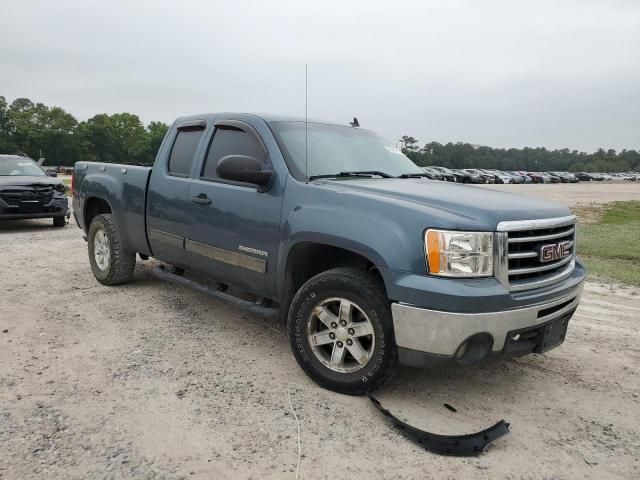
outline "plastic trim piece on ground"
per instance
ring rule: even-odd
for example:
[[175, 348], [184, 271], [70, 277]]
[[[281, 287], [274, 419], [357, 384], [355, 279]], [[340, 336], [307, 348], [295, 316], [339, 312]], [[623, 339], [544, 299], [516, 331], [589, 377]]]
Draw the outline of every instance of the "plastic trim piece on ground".
[[380, 412], [388, 418], [405, 436], [421, 445], [425, 449], [438, 454], [453, 456], [476, 456], [483, 452], [489, 445], [498, 439], [509, 433], [509, 424], [502, 420], [490, 427], [480, 432], [464, 435], [440, 435], [420, 430], [405, 423], [390, 413], [387, 409], [383, 408], [380, 402], [370, 394], [367, 395]]

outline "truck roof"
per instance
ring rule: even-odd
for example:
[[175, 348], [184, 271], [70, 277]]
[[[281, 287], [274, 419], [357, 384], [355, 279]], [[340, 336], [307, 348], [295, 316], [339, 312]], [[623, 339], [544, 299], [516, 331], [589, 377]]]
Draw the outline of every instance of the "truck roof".
[[[304, 122], [306, 118], [288, 115], [281, 115], [264, 113], [242, 112], [219, 112], [217, 113], [206, 113], [187, 115], [179, 117], [176, 121], [203, 120], [209, 120], [216, 116], [227, 116], [235, 118], [250, 116], [260, 118], [266, 123], [287, 121], [292, 122]], [[349, 123], [342, 123], [334, 122], [318, 119], [313, 119], [309, 118], [308, 123], [316, 123], [339, 126], [350, 127]]]

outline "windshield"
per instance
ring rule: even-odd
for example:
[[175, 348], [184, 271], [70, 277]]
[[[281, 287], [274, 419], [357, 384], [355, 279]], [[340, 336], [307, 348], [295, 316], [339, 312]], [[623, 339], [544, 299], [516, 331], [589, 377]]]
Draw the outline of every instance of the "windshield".
[[[377, 171], [394, 176], [405, 174], [421, 174], [425, 173], [390, 142], [372, 132], [356, 128], [314, 123], [308, 123], [305, 130], [305, 122], [270, 122], [271, 126], [290, 170], [294, 176], [299, 179], [322, 175], [330, 175], [342, 172]], [[305, 138], [307, 134], [308, 159], [305, 163]], [[304, 164], [308, 162], [308, 170]]]
[[0, 157], [0, 176], [47, 176], [43, 169], [32, 160], [28, 158], [20, 157]]

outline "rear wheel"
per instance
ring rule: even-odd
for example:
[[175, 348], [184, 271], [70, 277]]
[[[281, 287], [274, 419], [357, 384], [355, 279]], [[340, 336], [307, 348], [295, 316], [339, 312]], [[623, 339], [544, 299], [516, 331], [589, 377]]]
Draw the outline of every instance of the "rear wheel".
[[88, 252], [92, 271], [96, 279], [104, 285], [114, 285], [124, 283], [132, 277], [135, 268], [136, 260], [135, 253], [124, 249], [121, 244], [120, 238], [111, 214], [102, 214], [97, 216], [92, 220], [88, 235]]
[[348, 268], [336, 268], [317, 275], [302, 286], [293, 299], [289, 312], [288, 325], [289, 340], [295, 357], [301, 367], [315, 382], [324, 387], [342, 393], [360, 395], [379, 387], [390, 376], [397, 359], [397, 350], [395, 345], [390, 307], [383, 287], [374, 276], [365, 272]]

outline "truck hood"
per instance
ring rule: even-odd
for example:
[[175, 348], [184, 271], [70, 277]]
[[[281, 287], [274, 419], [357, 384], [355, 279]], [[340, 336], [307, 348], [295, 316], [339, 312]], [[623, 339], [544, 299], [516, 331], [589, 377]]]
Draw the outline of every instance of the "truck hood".
[[494, 190], [489, 188], [477, 187], [423, 179], [348, 179], [350, 180], [328, 181], [330, 187], [347, 193], [371, 195], [384, 201], [422, 206], [431, 213], [437, 212], [440, 218], [445, 217], [460, 228], [494, 229], [499, 221], [524, 220], [560, 217], [570, 215], [570, 210], [564, 205], [531, 197]]

